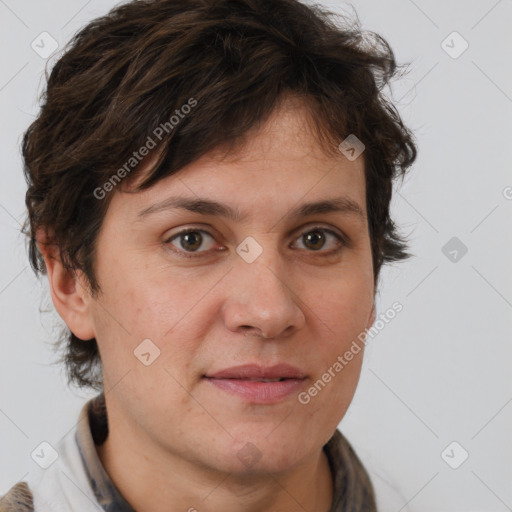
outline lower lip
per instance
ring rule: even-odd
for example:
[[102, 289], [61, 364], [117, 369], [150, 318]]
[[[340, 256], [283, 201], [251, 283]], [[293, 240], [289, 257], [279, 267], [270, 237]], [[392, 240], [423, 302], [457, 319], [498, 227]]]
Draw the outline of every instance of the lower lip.
[[301, 388], [305, 379], [287, 379], [283, 381], [270, 382], [252, 381], [254, 380], [210, 378], [206, 377], [206, 380], [210, 382], [215, 386], [229, 393], [237, 395], [251, 402], [265, 404], [278, 402]]

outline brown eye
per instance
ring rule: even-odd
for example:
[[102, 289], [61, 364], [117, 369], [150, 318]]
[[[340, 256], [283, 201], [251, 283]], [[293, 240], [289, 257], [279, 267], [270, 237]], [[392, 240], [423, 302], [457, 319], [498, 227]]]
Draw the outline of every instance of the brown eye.
[[316, 231], [311, 231], [303, 235], [303, 239], [307, 247], [313, 250], [318, 250], [322, 248], [325, 243], [325, 236], [320, 230], [314, 230]]
[[299, 247], [300, 249], [304, 248], [311, 252], [319, 251], [329, 244], [331, 245], [330, 250], [324, 250], [320, 252], [328, 254], [336, 252], [345, 246], [345, 241], [340, 235], [333, 231], [325, 228], [318, 227], [302, 233], [300, 237], [296, 240], [300, 240], [304, 247]]
[[[168, 239], [165, 243], [172, 245], [172, 251], [180, 256], [187, 257], [203, 256], [211, 250], [215, 238], [209, 232], [199, 229], [188, 229], [177, 233]], [[329, 255], [339, 252], [346, 244], [344, 238], [332, 230], [320, 227], [317, 227], [304, 232], [297, 239], [302, 246], [298, 248], [311, 252], [318, 252], [322, 255]], [[329, 246], [329, 242], [331, 246], [329, 250], [324, 250], [326, 245]], [[208, 238], [210, 242], [208, 245]]]
[[[174, 235], [165, 242], [176, 248], [175, 252], [180, 253], [185, 256], [190, 256], [186, 253], [199, 253], [198, 255], [211, 249], [211, 241], [209, 246], [207, 243], [209, 237], [213, 241], [213, 236], [204, 230], [192, 229], [188, 229], [180, 232]], [[202, 245], [204, 250], [198, 250]], [[207, 247], [204, 247], [205, 243]]]
[[202, 242], [202, 235], [198, 232], [189, 232], [181, 235], [181, 245], [185, 250], [189, 250], [194, 251], [200, 247]]

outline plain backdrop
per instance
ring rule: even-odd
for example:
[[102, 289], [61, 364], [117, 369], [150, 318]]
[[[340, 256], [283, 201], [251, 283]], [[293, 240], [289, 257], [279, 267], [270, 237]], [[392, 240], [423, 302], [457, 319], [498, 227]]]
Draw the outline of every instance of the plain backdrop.
[[[512, 511], [512, 342], [512, 170], [510, 149], [512, 145], [512, 0], [488, 0], [364, 0], [351, 2], [321, 2], [334, 10], [352, 15], [355, 8], [364, 28], [378, 32], [388, 40], [400, 63], [410, 62], [409, 73], [389, 90], [406, 124], [414, 130], [419, 148], [418, 159], [393, 201], [393, 216], [409, 239], [414, 258], [384, 269], [377, 298], [378, 315], [398, 300], [404, 309], [369, 342], [357, 395], [340, 426], [367, 467], [375, 485], [381, 512]], [[63, 371], [52, 363], [58, 357], [50, 350], [58, 316], [39, 311], [48, 307], [47, 285], [35, 278], [28, 263], [20, 227], [24, 217], [24, 183], [19, 146], [21, 135], [37, 113], [45, 60], [30, 46], [44, 31], [57, 41], [60, 49], [85, 22], [108, 11], [116, 3], [109, 0], [0, 0], [0, 139], [1, 161], [0, 186], [0, 325], [2, 330], [0, 368], [0, 495], [35, 469], [30, 453], [43, 440], [55, 445], [75, 424], [79, 410], [92, 393], [68, 389]]]

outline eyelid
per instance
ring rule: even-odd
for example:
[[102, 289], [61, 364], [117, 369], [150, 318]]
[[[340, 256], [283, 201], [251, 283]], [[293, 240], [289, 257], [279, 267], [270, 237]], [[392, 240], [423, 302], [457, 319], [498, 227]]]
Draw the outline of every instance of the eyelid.
[[[302, 234], [314, 231], [319, 230], [332, 235], [338, 240], [340, 246], [334, 249], [327, 251], [322, 250], [316, 251], [305, 251], [313, 254], [326, 255], [330, 255], [335, 254], [345, 247], [349, 245], [349, 239], [343, 232], [331, 226], [327, 227], [321, 223], [312, 223], [305, 225], [291, 231], [289, 235], [295, 235], [294, 242]], [[164, 245], [169, 245], [175, 239], [182, 235], [192, 232], [198, 232], [205, 233], [215, 240], [215, 235], [208, 230], [201, 227], [195, 227], [192, 225], [177, 232], [167, 237], [164, 241]], [[199, 257], [212, 251], [212, 250], [189, 252], [173, 248], [171, 251], [181, 256], [188, 258]], [[218, 249], [217, 252], [223, 250], [225, 249]]]

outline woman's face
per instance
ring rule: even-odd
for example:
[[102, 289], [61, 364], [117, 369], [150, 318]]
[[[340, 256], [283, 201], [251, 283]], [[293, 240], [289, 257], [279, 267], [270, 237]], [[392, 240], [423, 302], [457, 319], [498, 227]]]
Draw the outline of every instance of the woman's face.
[[[100, 348], [109, 417], [143, 445], [205, 467], [228, 472], [284, 472], [319, 450], [326, 443], [343, 417], [353, 397], [361, 370], [362, 350], [336, 372], [332, 369], [362, 331], [373, 323], [374, 282], [366, 210], [363, 156], [351, 161], [341, 155], [327, 158], [306, 126], [304, 112], [298, 107], [276, 111], [263, 130], [250, 137], [243, 151], [223, 161], [212, 153], [140, 193], [115, 192], [97, 241], [96, 273], [102, 292], [96, 299], [89, 299], [88, 321]], [[223, 206], [194, 211], [164, 203], [171, 198], [214, 202]], [[282, 382], [260, 382], [266, 368], [281, 364], [292, 365], [291, 374], [277, 368], [277, 376], [292, 377]], [[234, 370], [216, 379], [212, 375], [240, 365], [257, 365], [246, 372]], [[306, 208], [307, 204], [334, 200], [339, 208]], [[241, 218], [224, 215], [227, 210], [237, 212]], [[321, 378], [330, 369], [331, 379]]]

